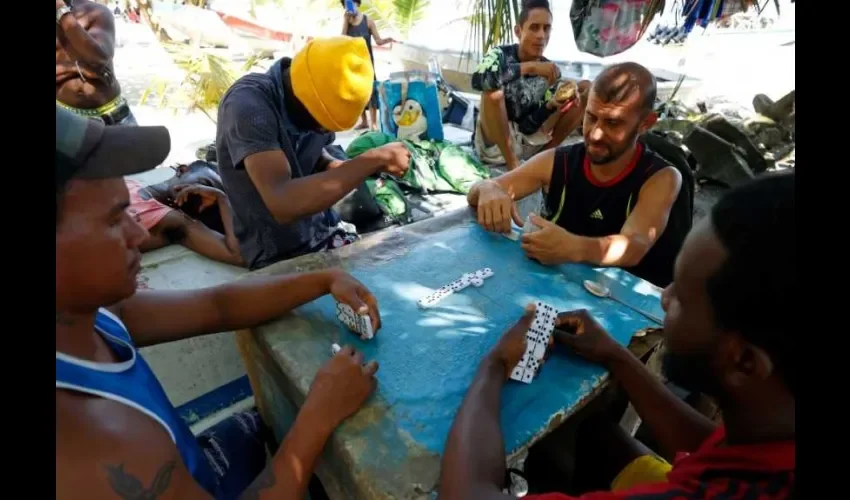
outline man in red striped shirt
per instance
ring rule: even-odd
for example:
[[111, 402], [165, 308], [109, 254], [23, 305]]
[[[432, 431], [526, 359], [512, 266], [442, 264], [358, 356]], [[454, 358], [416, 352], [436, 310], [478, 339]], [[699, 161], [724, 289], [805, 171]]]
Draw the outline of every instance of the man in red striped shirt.
[[[576, 492], [573, 485], [565, 491], [525, 496], [535, 500], [670, 499], [777, 499], [791, 497], [795, 475], [795, 348], [797, 332], [785, 312], [795, 307], [795, 277], [782, 269], [796, 269], [795, 240], [794, 174], [762, 178], [729, 192], [689, 234], [676, 261], [673, 283], [664, 291], [666, 354], [663, 366], [668, 379], [681, 387], [713, 396], [721, 409], [724, 424], [717, 426], [676, 397], [638, 359], [614, 340], [586, 311], [566, 312], [559, 319], [556, 344], [564, 345], [589, 360], [605, 365], [653, 433], [662, 454], [673, 458], [672, 465], [601, 417], [592, 417], [579, 426], [572, 482], [594, 486]], [[451, 429], [442, 464], [441, 499], [488, 500], [510, 498], [502, 492], [506, 478], [504, 445], [499, 420], [501, 386], [525, 350], [525, 335], [533, 315], [528, 313], [502, 337], [482, 363]]]

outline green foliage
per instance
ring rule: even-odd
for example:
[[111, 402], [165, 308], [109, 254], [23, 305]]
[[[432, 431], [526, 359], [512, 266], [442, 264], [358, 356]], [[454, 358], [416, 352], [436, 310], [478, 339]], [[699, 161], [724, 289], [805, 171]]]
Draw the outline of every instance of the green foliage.
[[427, 0], [396, 0], [392, 1], [394, 12], [393, 16], [398, 30], [402, 36], [406, 36], [414, 25], [424, 17], [429, 1]]
[[469, 23], [465, 56], [470, 57], [474, 51], [483, 56], [493, 46], [510, 43], [513, 39], [513, 27], [517, 24], [521, 5], [518, 0], [472, 0], [472, 14], [466, 19]]
[[240, 68], [236, 68], [230, 61], [209, 51], [193, 46], [163, 43], [163, 45], [178, 66], [185, 71], [186, 75], [180, 83], [175, 85], [167, 80], [159, 79], [154, 81], [144, 92], [140, 99], [140, 104], [144, 104], [154, 92], [159, 98], [158, 106], [176, 109], [198, 110], [204, 113], [213, 121], [219, 104], [224, 94], [241, 75], [248, 72], [258, 63], [257, 56], [250, 57]]
[[430, 4], [429, 0], [362, 0], [361, 7], [362, 12], [375, 22], [378, 30], [391, 30], [396, 31], [402, 36], [407, 36], [412, 27], [423, 18]]

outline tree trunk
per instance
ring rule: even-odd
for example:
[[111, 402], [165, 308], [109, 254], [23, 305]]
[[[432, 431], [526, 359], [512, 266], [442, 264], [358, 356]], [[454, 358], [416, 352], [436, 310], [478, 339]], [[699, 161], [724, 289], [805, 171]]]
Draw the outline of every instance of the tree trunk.
[[153, 31], [158, 41], [163, 42], [168, 40], [160, 28], [153, 15], [152, 0], [138, 0], [139, 10], [141, 18]]

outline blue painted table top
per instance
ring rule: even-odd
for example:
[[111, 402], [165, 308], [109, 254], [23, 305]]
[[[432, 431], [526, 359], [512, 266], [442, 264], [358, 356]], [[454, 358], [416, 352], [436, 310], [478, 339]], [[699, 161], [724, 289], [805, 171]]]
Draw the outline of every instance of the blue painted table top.
[[[596, 270], [583, 265], [543, 266], [526, 258], [518, 242], [485, 232], [467, 216], [456, 216], [438, 228], [439, 220], [430, 221], [430, 229], [414, 238], [395, 235], [369, 248], [348, 250], [340, 264], [372, 290], [378, 299], [383, 325], [372, 341], [361, 341], [336, 319], [334, 298], [327, 296], [300, 308], [293, 317], [276, 322], [266, 339], [288, 376], [310, 380], [318, 367], [330, 357], [330, 343], [351, 344], [380, 363], [377, 389], [370, 405], [381, 406], [380, 414], [358, 422], [358, 415], [340, 429], [358, 436], [371, 444], [356, 457], [358, 467], [388, 468], [387, 460], [403, 462], [412, 446], [436, 456], [441, 455], [454, 416], [483, 356], [521, 315], [525, 304], [540, 300], [562, 311], [586, 308], [624, 346], [636, 332], [656, 325], [623, 305], [591, 295], [581, 285], [586, 278], [604, 282], [618, 298], [663, 318], [658, 288], [619, 269]], [[580, 359], [562, 347], [556, 349], [531, 385], [508, 380], [503, 391], [501, 415], [507, 454], [518, 452], [543, 433], [553, 418], [568, 415], [603, 383], [604, 369]], [[417, 300], [466, 273], [490, 266], [495, 274], [479, 288], [469, 287], [424, 310], [416, 305]], [[303, 362], [312, 355], [316, 362]]]

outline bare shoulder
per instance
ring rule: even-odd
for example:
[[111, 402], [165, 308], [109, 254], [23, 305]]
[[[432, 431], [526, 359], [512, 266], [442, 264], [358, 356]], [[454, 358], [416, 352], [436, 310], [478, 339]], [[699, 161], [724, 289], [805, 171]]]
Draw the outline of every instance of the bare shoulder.
[[129, 407], [110, 400], [62, 390], [56, 390], [56, 499], [79, 498], [80, 492], [85, 491], [86, 498], [123, 499], [153, 498], [162, 499], [192, 499], [209, 498], [195, 482], [183, 464], [179, 453], [166, 430], [151, 418]]
[[674, 191], [677, 195], [682, 183], [682, 176], [678, 169], [673, 166], [668, 166], [661, 169], [650, 177], [644, 186], [644, 189], [649, 188], [663, 192], [668, 191]]
[[78, 11], [77, 17], [84, 19], [92, 26], [96, 25], [102, 28], [109, 27], [114, 29], [114, 16], [108, 7], [92, 1], [88, 1], [80, 3], [74, 5], [74, 10]]
[[113, 18], [113, 15], [110, 9], [105, 5], [90, 0], [78, 3], [75, 2], [74, 7], [80, 9], [81, 12], [91, 15], [99, 16], [108, 16], [109, 18]]

